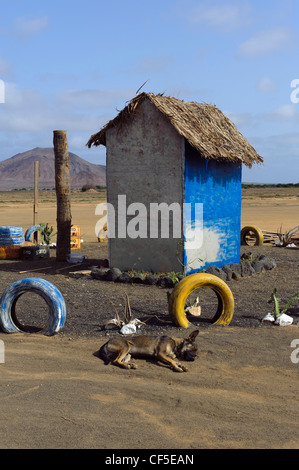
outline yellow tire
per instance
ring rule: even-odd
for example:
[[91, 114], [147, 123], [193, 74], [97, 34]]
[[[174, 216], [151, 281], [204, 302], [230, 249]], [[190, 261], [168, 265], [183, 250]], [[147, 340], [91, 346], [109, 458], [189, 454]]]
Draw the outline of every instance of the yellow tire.
[[234, 313], [234, 297], [228, 285], [222, 280], [216, 276], [206, 273], [196, 273], [187, 276], [174, 287], [169, 299], [169, 314], [174, 324], [179, 327], [188, 328], [191, 324], [186, 317], [185, 310], [185, 304], [188, 297], [192, 292], [202, 287], [207, 287], [212, 289], [216, 293], [218, 300], [218, 310], [210, 323], [220, 325], [229, 325]]
[[254, 226], [247, 226], [241, 229], [241, 245], [248, 245], [248, 243], [246, 239], [246, 236], [251, 232], [255, 238], [255, 242], [254, 245], [258, 246], [263, 245], [264, 239], [263, 233], [262, 232], [258, 227]]

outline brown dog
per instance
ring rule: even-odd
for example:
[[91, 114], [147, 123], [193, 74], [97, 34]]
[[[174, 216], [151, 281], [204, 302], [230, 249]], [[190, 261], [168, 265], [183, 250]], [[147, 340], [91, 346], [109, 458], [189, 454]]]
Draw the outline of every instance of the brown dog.
[[187, 339], [181, 338], [174, 338], [167, 336], [156, 337], [139, 335], [128, 339], [120, 337], [112, 338], [99, 349], [99, 357], [103, 359], [106, 365], [112, 363], [126, 369], [137, 369], [136, 364], [130, 361], [131, 357], [150, 357], [168, 364], [174, 370], [178, 372], [186, 372], [188, 369], [175, 360], [179, 357], [188, 361], [194, 361], [196, 356], [197, 350], [194, 341], [200, 330], [194, 330]]

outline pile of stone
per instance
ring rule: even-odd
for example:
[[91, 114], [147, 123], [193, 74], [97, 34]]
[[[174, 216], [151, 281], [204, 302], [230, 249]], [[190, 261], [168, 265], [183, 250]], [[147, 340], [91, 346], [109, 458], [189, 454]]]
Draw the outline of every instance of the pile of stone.
[[[115, 268], [101, 268], [93, 267], [91, 273], [92, 278], [105, 281], [110, 281], [119, 283], [153, 285], [163, 288], [171, 288], [185, 276], [183, 274], [175, 275], [159, 275], [151, 274], [131, 273]], [[250, 259], [250, 255], [244, 254], [241, 258], [242, 262], [240, 264], [236, 263], [229, 265], [224, 265], [221, 269], [210, 265], [205, 271], [205, 272], [216, 276], [227, 282], [234, 280], [239, 280], [276, 268], [276, 264], [275, 260], [263, 255], [256, 257], [252, 262]]]

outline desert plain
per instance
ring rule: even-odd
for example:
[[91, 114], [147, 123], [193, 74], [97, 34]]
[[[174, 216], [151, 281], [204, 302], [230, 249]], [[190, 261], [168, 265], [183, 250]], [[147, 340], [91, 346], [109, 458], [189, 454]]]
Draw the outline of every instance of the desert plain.
[[[269, 232], [286, 231], [299, 224], [298, 218], [299, 210], [299, 188], [294, 187], [288, 188], [263, 188], [255, 187], [242, 190], [242, 203], [241, 226], [255, 225]], [[71, 197], [72, 223], [81, 227], [81, 234], [84, 241], [89, 242], [96, 242], [95, 226], [100, 217], [96, 213], [97, 205], [106, 200], [105, 191], [82, 192], [78, 190], [73, 190]], [[9, 191], [0, 193], [0, 206], [2, 225], [20, 225], [27, 228], [33, 224], [33, 211], [34, 195], [32, 191]], [[38, 205], [38, 223], [48, 223], [56, 228], [56, 196], [55, 191], [44, 190], [39, 192]]]

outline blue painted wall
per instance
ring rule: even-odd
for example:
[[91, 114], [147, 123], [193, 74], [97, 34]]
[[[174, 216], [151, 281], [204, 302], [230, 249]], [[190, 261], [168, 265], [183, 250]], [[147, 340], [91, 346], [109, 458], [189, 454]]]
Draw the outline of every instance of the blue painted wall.
[[[185, 211], [184, 228], [185, 239], [184, 256], [185, 273], [189, 273], [206, 269], [210, 264], [219, 267], [235, 262], [239, 264], [240, 260], [241, 201], [241, 184], [242, 166], [230, 163], [225, 163], [213, 160], [207, 160], [200, 157], [199, 153], [186, 142], [185, 147], [184, 203], [191, 203], [192, 210]], [[201, 233], [197, 245], [191, 248], [186, 241], [186, 233], [190, 228]], [[195, 203], [201, 203], [202, 213], [202, 223], [195, 215]]]

